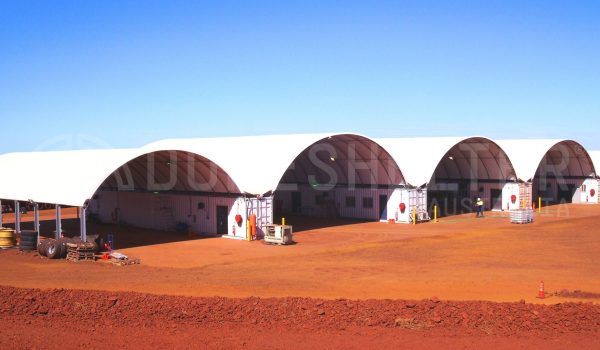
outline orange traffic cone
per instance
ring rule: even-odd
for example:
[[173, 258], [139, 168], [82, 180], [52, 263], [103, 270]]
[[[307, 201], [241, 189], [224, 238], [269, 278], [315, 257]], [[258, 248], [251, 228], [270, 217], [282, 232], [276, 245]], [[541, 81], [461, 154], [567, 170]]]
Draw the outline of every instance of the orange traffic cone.
[[544, 283], [542, 280], [540, 283], [539, 290], [537, 298], [544, 299], [545, 297]]

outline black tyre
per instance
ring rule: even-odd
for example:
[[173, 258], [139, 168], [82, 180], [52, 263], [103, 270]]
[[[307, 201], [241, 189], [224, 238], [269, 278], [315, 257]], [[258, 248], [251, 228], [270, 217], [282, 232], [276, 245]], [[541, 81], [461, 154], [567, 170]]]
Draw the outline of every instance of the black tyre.
[[27, 251], [32, 251], [36, 250], [36, 246], [34, 245], [22, 245], [22, 243], [19, 247], [20, 250]]
[[37, 231], [31, 230], [23, 230], [20, 232], [22, 240], [24, 238], [36, 238], [37, 240], [37, 235], [38, 235]]
[[54, 241], [51, 239], [44, 239], [46, 240], [41, 240], [39, 244], [38, 245], [38, 253], [42, 256], [46, 256], [46, 246], [50, 241]]
[[58, 241], [54, 240], [50, 242], [47, 242], [46, 247], [46, 253], [45, 255], [50, 259], [58, 259], [60, 255], [61, 251], [61, 245]]
[[21, 238], [20, 243], [23, 245], [37, 245], [37, 239], [33, 239], [27, 238], [25, 239]]
[[95, 245], [94, 249], [96, 253], [99, 253], [104, 250], [104, 240], [101, 236], [97, 236], [99, 237], [94, 241]]
[[73, 241], [73, 239], [68, 237], [63, 237], [58, 240], [60, 250], [58, 258], [65, 258], [67, 254], [68, 250], [67, 243], [72, 243]]

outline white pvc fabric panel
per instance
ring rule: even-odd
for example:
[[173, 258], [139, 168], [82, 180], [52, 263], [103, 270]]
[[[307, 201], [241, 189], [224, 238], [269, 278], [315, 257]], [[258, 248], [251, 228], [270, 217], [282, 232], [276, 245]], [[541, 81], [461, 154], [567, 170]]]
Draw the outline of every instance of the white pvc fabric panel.
[[[275, 190], [290, 166], [298, 170], [297, 176], [292, 181], [306, 177], [306, 168], [310, 170], [315, 158], [301, 157], [297, 165], [294, 161], [299, 155], [312, 150], [321, 161], [330, 162], [331, 155], [327, 154], [327, 150], [332, 150], [333, 156], [340, 161], [330, 167], [340, 176], [340, 181], [344, 182], [348, 180], [345, 176], [348, 164], [347, 159], [352, 156], [360, 160], [369, 159], [371, 150], [385, 159], [387, 153], [368, 138], [357, 134], [347, 133], [333, 134], [275, 135], [195, 139], [169, 139], [156, 142], [147, 145], [143, 148], [149, 151], [171, 149], [183, 150], [201, 155], [213, 161], [224, 169], [229, 176], [234, 180], [241, 192], [256, 195], [266, 194]], [[365, 181], [370, 176], [370, 170], [360, 170], [355, 174], [359, 182]], [[399, 174], [398, 167], [394, 164], [390, 165], [384, 160], [378, 166], [394, 167]], [[377, 172], [384, 178], [387, 169]], [[323, 173], [315, 175], [323, 178]], [[387, 154], [387, 160], [392, 159]], [[388, 184], [389, 180], [383, 181]]]
[[432, 176], [432, 180], [446, 179], [459, 180], [463, 179], [474, 180], [496, 180], [501, 181], [516, 180], [516, 174], [512, 165], [506, 153], [496, 144], [491, 140], [479, 137], [474, 137], [463, 140], [451, 148], [441, 159]]
[[82, 206], [94, 193], [112, 172], [122, 165], [144, 153], [141, 149], [111, 149], [109, 150], [85, 150], [69, 151], [14, 153], [0, 155], [0, 198], [25, 201], [30, 200], [40, 203], [47, 203], [77, 206]]
[[493, 141], [484, 137], [439, 137], [434, 138], [393, 138], [375, 139], [375, 141], [388, 151], [401, 169], [407, 183], [416, 187], [422, 187], [430, 182], [434, 174], [439, 178], [466, 179], [476, 178], [481, 179], [509, 180], [515, 177], [515, 171], [509, 158], [502, 148]]
[[397, 185], [404, 184], [404, 179], [398, 165], [386, 150], [372, 140], [362, 136], [350, 134], [342, 134], [322, 139], [306, 148], [292, 162], [281, 178], [280, 184], [307, 184], [351, 187], [357, 185]]
[[101, 188], [105, 190], [136, 191], [146, 192], [157, 191], [198, 192], [239, 193], [239, 188], [223, 169], [213, 162], [197, 154], [181, 151], [158, 151], [142, 155], [130, 161], [119, 168], [102, 184]]
[[[588, 151], [588, 153], [590, 156], [594, 165], [594, 168], [596, 172], [600, 169], [600, 151]], [[596, 175], [598, 176], [598, 172]]]
[[410, 185], [420, 187], [430, 182], [434, 173], [439, 178], [507, 180], [531, 180], [541, 171], [576, 177], [595, 177], [595, 167], [587, 151], [577, 142], [570, 140], [504, 140], [496, 142], [483, 137], [409, 138], [372, 139], [353, 133], [282, 135], [192, 139], [171, 139], [155, 142], [137, 149], [120, 149], [14, 153], [0, 155], [0, 199], [81, 206], [101, 187], [127, 190], [236, 193], [260, 195], [275, 191], [280, 183], [308, 183], [310, 176], [318, 184], [330, 183], [333, 175], [337, 184], [375, 185]]
[[548, 139], [544, 140], [501, 140], [497, 142], [507, 153], [514, 165], [519, 179], [526, 181], [530, 181], [537, 176], [564, 176], [591, 177], [595, 176], [595, 168], [590, 156], [583, 146], [577, 142], [572, 140], [555, 140]]

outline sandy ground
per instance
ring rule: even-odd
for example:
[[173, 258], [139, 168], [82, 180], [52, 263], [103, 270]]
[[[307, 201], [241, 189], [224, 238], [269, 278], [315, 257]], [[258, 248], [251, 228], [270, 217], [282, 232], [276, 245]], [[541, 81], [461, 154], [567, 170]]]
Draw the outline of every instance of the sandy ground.
[[[0, 285], [31, 288], [56, 288], [138, 292], [165, 295], [242, 298], [247, 297], [294, 297], [363, 300], [367, 299], [418, 300], [429, 298], [454, 301], [481, 300], [496, 302], [524, 302], [536, 304], [557, 304], [581, 301], [598, 303], [600, 290], [600, 206], [562, 205], [545, 208], [530, 225], [516, 225], [500, 214], [489, 213], [481, 220], [468, 215], [445, 218], [436, 224], [404, 225], [399, 224], [338, 222], [334, 227], [312, 228], [326, 223], [302, 218], [288, 218], [287, 222], [295, 226], [295, 245], [277, 246], [218, 238], [188, 239], [185, 235], [104, 225], [90, 225], [89, 233], [114, 233], [118, 251], [143, 260], [141, 265], [119, 267], [100, 262], [73, 262], [48, 260], [35, 254], [10, 250], [0, 251]], [[377, 330], [388, 343], [367, 342], [384, 346], [395, 346], [400, 338], [426, 349], [444, 344], [453, 347], [540, 348], [564, 348], [576, 343], [578, 348], [598, 348], [597, 335], [600, 325], [595, 325], [584, 334], [553, 330], [543, 334], [524, 333], [515, 340], [506, 335], [475, 335], [450, 328], [447, 333], [391, 333], [386, 329]], [[248, 332], [243, 322], [221, 331], [215, 324], [208, 324], [206, 336], [211, 348], [249, 347], [286, 348], [283, 334], [274, 343], [267, 341], [270, 332]], [[323, 343], [323, 339], [355, 339], [357, 344], [368, 337], [365, 329], [347, 330], [331, 329], [320, 332], [294, 325], [288, 330], [291, 338], [301, 339], [304, 331], [310, 332], [313, 348], [338, 348], [349, 343]], [[585, 299], [566, 298], [555, 293], [567, 290], [588, 293]], [[536, 298], [541, 279], [545, 283], [547, 298], [542, 300]], [[39, 331], [37, 321], [33, 320], [25, 330]], [[233, 342], [209, 343], [224, 336]], [[148, 329], [147, 335], [160, 330], [162, 326]], [[464, 340], [448, 344], [448, 338]], [[76, 229], [77, 221], [65, 224]], [[186, 329], [194, 325], [180, 325]]]
[[[247, 242], [219, 238], [188, 240], [185, 236], [169, 233], [101, 225], [89, 229], [90, 233], [114, 232], [116, 246], [129, 246], [146, 238], [151, 242], [181, 240], [174, 242], [119, 249], [122, 253], [142, 259], [142, 265], [122, 268], [96, 263], [72, 263], [65, 261], [53, 261], [14, 251], [0, 252], [0, 284], [21, 287], [64, 288], [133, 291], [166, 294], [239, 297], [256, 296], [271, 297], [290, 296], [364, 299], [368, 298], [415, 299], [434, 296], [447, 300], [482, 300], [499, 301], [560, 302], [556, 296], [542, 301], [536, 299], [539, 283], [543, 280], [547, 291], [576, 290], [600, 293], [600, 230], [597, 225], [600, 215], [600, 206], [565, 205], [546, 208], [533, 225], [512, 225], [507, 218], [489, 214], [485, 219], [475, 219], [472, 215], [447, 218], [436, 224], [407, 225], [370, 222], [307, 230], [294, 234], [297, 244], [289, 246], [264, 245], [262, 241]], [[55, 278], [56, 271], [61, 271], [61, 278]]]

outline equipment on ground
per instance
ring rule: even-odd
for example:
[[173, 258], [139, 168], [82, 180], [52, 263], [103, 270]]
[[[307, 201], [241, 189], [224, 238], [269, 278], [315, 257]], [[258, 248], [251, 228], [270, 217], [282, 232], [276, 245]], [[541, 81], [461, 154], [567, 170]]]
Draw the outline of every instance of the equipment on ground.
[[264, 241], [267, 243], [277, 244], [281, 245], [285, 245], [294, 243], [293, 241], [292, 226], [288, 225], [275, 225], [271, 224], [266, 226], [266, 231], [264, 237]]
[[9, 248], [13, 247], [15, 243], [14, 236], [14, 231], [13, 229], [5, 228], [0, 228], [0, 248]]
[[534, 219], [533, 210], [534, 209], [529, 208], [524, 209], [514, 210], [510, 212], [510, 219], [511, 223], [521, 224], [525, 224], [532, 223]]
[[66, 259], [70, 261], [74, 261], [75, 262], [85, 260], [94, 261], [95, 259], [94, 253], [96, 248], [94, 243], [86, 242], [79, 242], [77, 243], [66, 243], [67, 247], [67, 252]]
[[33, 230], [22, 230], [20, 233], [19, 249], [22, 250], [29, 250], [27, 251], [35, 250], [37, 249], [38, 239], [38, 232]]

